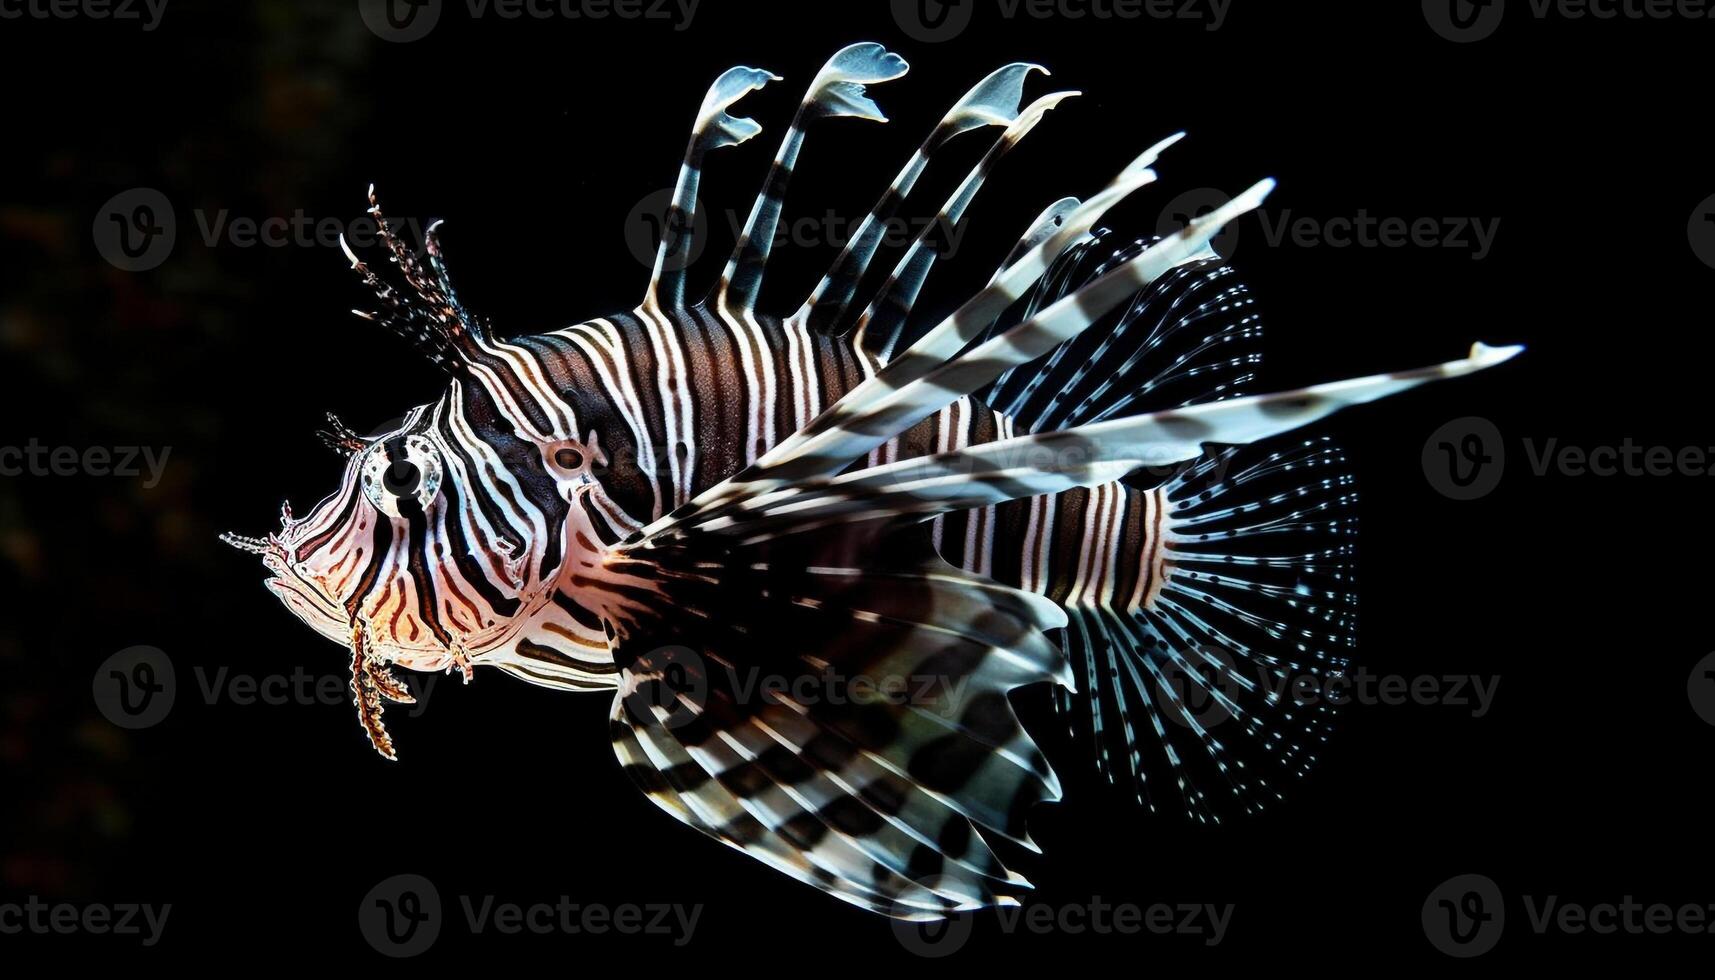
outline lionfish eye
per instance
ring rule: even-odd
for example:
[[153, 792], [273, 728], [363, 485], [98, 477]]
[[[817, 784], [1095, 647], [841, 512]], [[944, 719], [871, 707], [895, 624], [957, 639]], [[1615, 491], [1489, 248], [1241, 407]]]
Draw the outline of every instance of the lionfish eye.
[[365, 495], [375, 508], [392, 517], [405, 516], [401, 506], [405, 500], [412, 500], [419, 509], [427, 510], [438, 492], [442, 474], [440, 459], [432, 443], [426, 437], [414, 435], [378, 443], [367, 449], [361, 463], [360, 478]]
[[579, 469], [584, 463], [584, 456], [579, 450], [568, 448], [562, 448], [556, 451], [554, 458], [555, 463], [562, 468], [569, 470]]
[[397, 460], [383, 472], [383, 487], [394, 496], [403, 497], [413, 495], [420, 483], [421, 471], [407, 460]]

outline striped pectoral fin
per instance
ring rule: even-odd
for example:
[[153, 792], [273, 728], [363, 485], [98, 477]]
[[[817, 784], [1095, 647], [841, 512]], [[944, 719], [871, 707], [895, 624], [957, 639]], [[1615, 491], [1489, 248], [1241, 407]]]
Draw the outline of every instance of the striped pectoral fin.
[[768, 71], [740, 66], [725, 71], [711, 86], [701, 104], [661, 232], [645, 306], [660, 309], [675, 309], [682, 305], [685, 267], [692, 252], [694, 225], [703, 158], [712, 149], [740, 144], [761, 133], [761, 126], [750, 118], [732, 116], [727, 110], [742, 97], [779, 78]]
[[752, 310], [760, 290], [763, 272], [776, 233], [785, 193], [802, 147], [805, 127], [817, 118], [848, 117], [883, 122], [887, 119], [866, 93], [865, 86], [899, 78], [909, 70], [904, 59], [874, 42], [852, 44], [836, 53], [815, 76], [782, 143], [716, 289], [716, 305], [729, 310]]
[[962, 573], [926, 555], [926, 534], [882, 548], [870, 529], [815, 535], [767, 548], [729, 550], [720, 543], [628, 550], [617, 566], [661, 591], [659, 609], [617, 628], [614, 655], [623, 679], [615, 708], [616, 749], [651, 797], [682, 820], [796, 877], [854, 904], [903, 918], [937, 918], [961, 909], [1012, 903], [1029, 882], [1005, 868], [988, 841], [1003, 838], [1031, 848], [1025, 820], [1033, 803], [1059, 798], [1059, 781], [1010, 708], [1007, 693], [1024, 684], [1070, 681], [1064, 655], [1043, 633], [1065, 622], [1056, 606]]

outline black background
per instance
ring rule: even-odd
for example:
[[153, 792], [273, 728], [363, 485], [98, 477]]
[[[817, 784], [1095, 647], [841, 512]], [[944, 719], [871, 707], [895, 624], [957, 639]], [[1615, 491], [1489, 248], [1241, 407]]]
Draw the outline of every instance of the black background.
[[[1715, 937], [1536, 936], [1518, 899], [1715, 903], [1704, 799], [1711, 732], [1687, 703], [1687, 674], [1706, 651], [1706, 477], [1534, 475], [1523, 444], [1708, 446], [1706, 267], [1687, 243], [1687, 224], [1715, 186], [1703, 149], [1710, 22], [1535, 19], [1518, 3], [1493, 38], [1462, 46], [1436, 36], [1417, 4], [1234, 3], [1219, 31], [1200, 21], [1003, 20], [985, 3], [959, 38], [931, 45], [902, 33], [884, 4], [702, 2], [688, 30], [655, 20], [471, 19], [457, 2], [424, 40], [392, 45], [367, 31], [353, 2], [171, 2], [158, 30], [79, 20], [0, 20], [6, 132], [0, 344], [9, 399], [0, 443], [172, 446], [161, 486], [108, 477], [7, 478], [0, 483], [2, 896], [173, 903], [157, 959], [339, 968], [379, 959], [357, 930], [358, 902], [382, 878], [415, 872], [437, 884], [449, 918], [429, 958], [577, 970], [598, 956], [644, 972], [686, 954], [715, 970], [933, 967], [901, 950], [885, 922], [806, 888], [671, 821], [631, 787], [606, 744], [607, 697], [557, 695], [484, 671], [468, 689], [441, 677], [423, 717], [389, 714], [404, 761], [389, 765], [368, 750], [348, 705], [204, 705], [193, 671], [342, 674], [345, 655], [298, 624], [263, 590], [257, 562], [218, 545], [217, 531], [264, 532], [284, 495], [303, 510], [333, 487], [340, 465], [312, 437], [327, 409], [365, 429], [436, 396], [433, 369], [345, 311], [367, 300], [335, 248], [206, 244], [195, 216], [361, 218], [370, 180], [394, 216], [447, 220], [447, 249], [465, 296], [507, 333], [548, 329], [635, 305], [648, 277], [623, 235], [632, 207], [672, 181], [698, 100], [721, 69], [747, 63], [786, 77], [741, 105], [767, 132], [710, 164], [703, 200], [743, 214], [803, 85], [829, 53], [854, 40], [880, 40], [913, 64], [906, 79], [871, 89], [893, 123], [827, 122], [810, 133], [787, 214], [861, 214], [949, 102], [993, 66], [1035, 60], [1055, 72], [1030, 90], [1082, 89], [1029, 137], [980, 196], [963, 251], [933, 279], [922, 305], [943, 311], [982, 282], [1029, 218], [1058, 196], [1092, 193], [1147, 144], [1188, 129], [1126, 220], [1143, 232], [1178, 192], [1280, 178], [1274, 214], [1501, 219], [1492, 254], [1475, 262], [1470, 249], [1270, 247], [1255, 216], [1242, 222], [1235, 259], [1261, 298], [1269, 332], [1264, 389], [1450, 360], [1474, 340], [1530, 346], [1509, 366], [1338, 416], [1324, 427], [1353, 450], [1363, 494], [1361, 663], [1378, 675], [1499, 678], [1489, 715], [1447, 704], [1352, 707], [1314, 772], [1268, 815], [1207, 827], [1129, 807], [1056, 743], [1069, 800], [1039, 813], [1035, 833], [1047, 853], [1022, 863], [1044, 903], [1234, 903], [1228, 937], [1009, 934], [985, 917], [954, 964], [1058, 971], [1100, 951], [1119, 969], [1415, 962], [1445, 968], [1418, 919], [1426, 895], [1453, 874], [1485, 873], [1508, 895], [1506, 935], [1482, 963], [1565, 954], [1588, 961], [1705, 950]], [[679, 950], [658, 937], [469, 935], [456, 896], [518, 901], [704, 903], [694, 942]], [[160, 726], [128, 734], [105, 723], [88, 697], [96, 664], [137, 643], [165, 649], [178, 669], [178, 705]], [[127, 274], [102, 261], [90, 233], [105, 200], [144, 185], [164, 192], [177, 213], [177, 246], [158, 269]], [[1506, 443], [1506, 477], [1479, 501], [1450, 501], [1427, 481], [1420, 456], [1432, 431], [1462, 415], [1491, 419]], [[131, 939], [0, 935], [0, 963], [139, 956]], [[765, 299], [794, 306], [832, 253], [778, 254]], [[728, 245], [724, 216], [698, 270], [705, 281]], [[941, 195], [963, 167], [944, 166], [931, 181]], [[974, 161], [978, 139], [947, 156]]]

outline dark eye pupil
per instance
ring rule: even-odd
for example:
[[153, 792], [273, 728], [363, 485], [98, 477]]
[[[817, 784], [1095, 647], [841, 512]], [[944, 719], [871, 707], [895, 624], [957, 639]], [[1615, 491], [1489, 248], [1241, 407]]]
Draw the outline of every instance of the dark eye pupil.
[[401, 460], [392, 464], [383, 474], [383, 486], [388, 492], [401, 497], [413, 495], [419, 486], [421, 474], [417, 466], [407, 461]]
[[555, 453], [555, 463], [563, 469], [576, 469], [580, 467], [584, 460], [583, 454], [574, 449], [562, 448]]

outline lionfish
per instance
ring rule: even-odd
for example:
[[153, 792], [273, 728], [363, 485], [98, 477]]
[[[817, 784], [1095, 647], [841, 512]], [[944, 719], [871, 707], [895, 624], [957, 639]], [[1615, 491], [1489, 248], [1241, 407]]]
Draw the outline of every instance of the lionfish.
[[[1089, 745], [1102, 773], [1153, 810], [1171, 798], [1195, 820], [1259, 808], [1314, 761], [1331, 709], [1297, 705], [1279, 681], [1339, 675], [1353, 652], [1355, 491], [1341, 451], [1324, 438], [1268, 441], [1352, 405], [1495, 365], [1520, 350], [1476, 344], [1462, 361], [1272, 394], [1242, 396], [1261, 359], [1255, 299], [1209, 245], [1214, 235], [1269, 194], [1268, 179], [1166, 237], [1123, 238], [1098, 223], [1114, 206], [1156, 179], [1154, 165], [1182, 133], [1152, 146], [1092, 197], [1049, 204], [983, 288], [938, 323], [909, 315], [940, 252], [936, 230], [956, 229], [993, 168], [1072, 91], [1022, 102], [1033, 64], [1008, 64], [982, 79], [941, 118], [796, 312], [779, 317], [755, 306], [807, 125], [830, 116], [886, 122], [865, 87], [904, 76], [907, 62], [873, 42], [839, 50], [810, 83], [723, 272], [705, 300], [685, 299], [704, 155], [754, 138], [762, 127], [727, 110], [778, 76], [743, 66], [722, 73], [701, 102], [642, 302], [634, 311], [504, 340], [468, 309], [449, 281], [437, 222], [419, 253], [401, 242], [369, 198], [403, 290], [344, 250], [381, 305], [366, 316], [403, 336], [451, 378], [442, 394], [384, 433], [364, 437], [332, 416], [325, 440], [348, 459], [338, 489], [300, 520], [284, 504], [278, 533], [223, 539], [264, 559], [270, 590], [306, 624], [347, 648], [358, 719], [378, 753], [396, 759], [382, 704], [413, 698], [394, 668], [471, 672], [484, 665], [555, 690], [615, 692], [609, 733], [621, 766], [662, 810], [719, 841], [852, 904], [905, 919], [1016, 902], [1030, 883], [995, 854], [1002, 840], [1036, 851], [1025, 824], [1032, 805], [1061, 798], [1060, 780], [1008, 700], [1013, 689], [1047, 683], [1075, 743]], [[865, 272], [932, 157], [957, 137], [989, 131], [991, 146], [885, 276]], [[839, 696], [831, 678], [872, 680]]]

